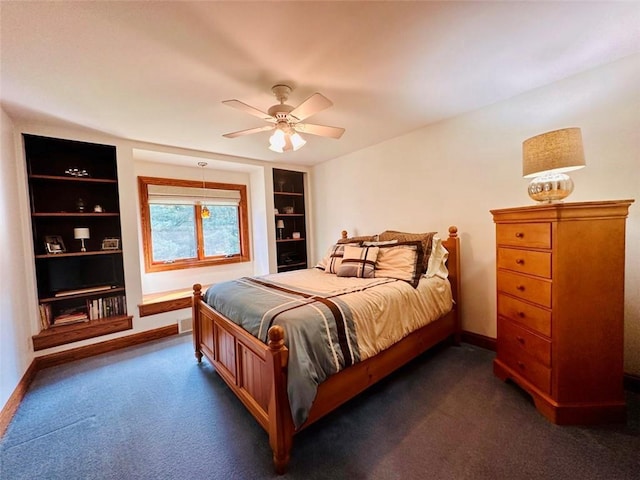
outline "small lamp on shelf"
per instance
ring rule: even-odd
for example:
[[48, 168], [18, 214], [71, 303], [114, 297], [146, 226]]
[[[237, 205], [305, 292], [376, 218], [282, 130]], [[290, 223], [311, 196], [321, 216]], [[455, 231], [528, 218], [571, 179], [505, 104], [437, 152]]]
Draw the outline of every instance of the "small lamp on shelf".
[[90, 238], [90, 233], [89, 228], [83, 227], [79, 228], [74, 228], [74, 239], [80, 239], [82, 244], [81, 248], [81, 252], [86, 252], [86, 249], [84, 241]]
[[277, 220], [276, 227], [278, 230], [279, 241], [283, 239], [283, 231], [285, 227], [284, 225], [284, 221], [282, 220]]
[[580, 128], [566, 128], [548, 132], [529, 138], [523, 142], [523, 177], [528, 178], [536, 177], [530, 182], [528, 189], [529, 196], [536, 201], [549, 203], [560, 202], [572, 192], [574, 187], [573, 182], [566, 172], [582, 168], [586, 165]]

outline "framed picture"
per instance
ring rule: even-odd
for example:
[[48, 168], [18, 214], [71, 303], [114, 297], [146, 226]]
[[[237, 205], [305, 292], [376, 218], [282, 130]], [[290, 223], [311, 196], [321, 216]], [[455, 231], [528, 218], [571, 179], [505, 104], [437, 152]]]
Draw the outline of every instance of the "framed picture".
[[104, 239], [103, 238], [101, 249], [104, 250], [116, 250], [120, 249], [120, 239], [116, 237], [108, 237]]
[[66, 249], [61, 236], [57, 235], [49, 235], [45, 237], [45, 246], [47, 254], [56, 254], [65, 253]]

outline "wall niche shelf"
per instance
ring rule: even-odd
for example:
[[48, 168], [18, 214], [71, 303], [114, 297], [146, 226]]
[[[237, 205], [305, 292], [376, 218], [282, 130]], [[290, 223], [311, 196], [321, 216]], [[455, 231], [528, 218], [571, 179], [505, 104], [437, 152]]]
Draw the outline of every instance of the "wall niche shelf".
[[58, 326], [54, 325], [47, 329], [32, 337], [34, 346], [36, 351], [99, 336], [122, 331], [132, 329], [132, 317], [124, 315], [101, 319], [91, 320], [84, 322]]
[[[104, 239], [117, 239], [118, 248], [121, 231], [117, 170], [116, 149], [112, 146], [23, 134], [28, 181], [37, 288], [40, 332], [32, 337], [35, 351], [125, 330], [132, 328], [132, 316], [127, 316], [122, 248], [102, 249]], [[78, 239], [74, 233], [75, 229], [89, 230], [89, 238]]]
[[[306, 217], [305, 204], [304, 173], [289, 170], [273, 169], [274, 195], [274, 206], [278, 213], [275, 213], [277, 265], [278, 272], [288, 271], [307, 268]], [[300, 238], [293, 238], [295, 233]]]

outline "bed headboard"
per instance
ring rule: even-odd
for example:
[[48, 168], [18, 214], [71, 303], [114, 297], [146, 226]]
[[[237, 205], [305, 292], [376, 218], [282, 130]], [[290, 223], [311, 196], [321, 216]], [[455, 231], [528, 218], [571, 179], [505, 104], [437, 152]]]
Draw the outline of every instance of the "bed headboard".
[[[449, 280], [451, 285], [453, 298], [459, 309], [460, 303], [460, 247], [458, 233], [458, 229], [455, 225], [448, 228], [448, 237], [442, 240], [442, 243], [449, 253], [447, 262], [447, 266], [449, 274]], [[341, 239], [348, 239], [348, 232], [345, 230], [341, 230]]]

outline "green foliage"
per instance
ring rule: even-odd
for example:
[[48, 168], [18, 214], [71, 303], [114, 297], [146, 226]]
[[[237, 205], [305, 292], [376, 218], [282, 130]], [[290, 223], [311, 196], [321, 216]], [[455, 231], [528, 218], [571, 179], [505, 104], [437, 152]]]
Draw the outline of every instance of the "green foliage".
[[211, 213], [210, 219], [203, 219], [203, 231], [205, 247], [205, 256], [231, 255], [240, 253], [239, 222], [238, 213], [238, 207], [234, 206], [208, 206]]
[[162, 261], [193, 258], [197, 258], [196, 247], [195, 207], [190, 205], [165, 205], [151, 204], [150, 208], [153, 254], [153, 261]]
[[191, 205], [167, 205], [151, 204], [150, 208], [153, 254], [153, 261], [162, 261], [197, 258], [197, 246], [196, 221], [202, 221], [205, 256], [231, 255], [240, 253], [239, 222], [238, 207], [223, 205], [207, 205], [212, 215], [207, 219], [200, 219], [195, 217], [196, 207]]

